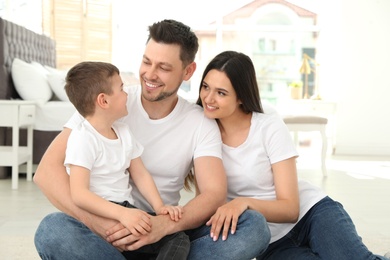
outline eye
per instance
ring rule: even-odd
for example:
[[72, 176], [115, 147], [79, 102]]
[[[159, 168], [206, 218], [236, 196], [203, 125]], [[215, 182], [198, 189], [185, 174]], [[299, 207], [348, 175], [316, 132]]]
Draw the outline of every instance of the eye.
[[221, 91], [218, 91], [218, 95], [222, 96], [226, 96], [226, 93]]
[[167, 72], [172, 70], [173, 69], [169, 66], [164, 65], [166, 64], [162, 64], [159, 66], [161, 70]]
[[143, 64], [149, 65], [150, 63], [150, 61], [146, 59], [143, 59]]
[[209, 88], [210, 87], [206, 84], [204, 82], [201, 86], [204, 90], [208, 90]]

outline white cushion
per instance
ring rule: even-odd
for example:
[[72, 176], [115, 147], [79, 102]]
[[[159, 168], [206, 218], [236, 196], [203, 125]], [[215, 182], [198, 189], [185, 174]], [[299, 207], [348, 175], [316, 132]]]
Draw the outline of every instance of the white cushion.
[[13, 61], [11, 71], [12, 77], [16, 90], [20, 96], [24, 100], [34, 100], [43, 102], [47, 102], [51, 98], [53, 93], [47, 81], [46, 76], [42, 70], [38, 68], [34, 65], [21, 60], [16, 57]]
[[38, 69], [39, 69], [42, 74], [46, 76], [49, 72], [44, 66], [44, 65], [41, 64], [35, 61], [32, 61], [31, 64], [32, 65]]
[[64, 101], [69, 101], [69, 99], [67, 95], [64, 86], [65, 88], [65, 79], [68, 71], [66, 70], [59, 70], [52, 68], [48, 69], [48, 67], [46, 67], [50, 73], [47, 75], [47, 79], [52, 90], [58, 98], [59, 100]]

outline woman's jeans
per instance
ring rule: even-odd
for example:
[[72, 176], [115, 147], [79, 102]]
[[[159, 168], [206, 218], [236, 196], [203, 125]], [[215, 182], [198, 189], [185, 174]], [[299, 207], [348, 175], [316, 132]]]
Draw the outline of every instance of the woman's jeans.
[[[41, 222], [35, 234], [35, 245], [39, 254], [42, 259], [59, 259], [63, 260], [90, 259], [126, 259], [124, 255], [129, 259], [137, 259], [135, 255], [131, 257], [131, 252], [128, 251], [123, 254], [102, 238], [94, 233], [82, 223], [71, 217], [63, 213], [52, 213], [45, 217]], [[222, 259], [242, 260], [254, 258], [266, 250], [270, 240], [270, 234], [268, 226], [264, 217], [258, 212], [251, 210], [247, 210], [240, 216], [236, 233], [228, 236], [227, 240], [222, 241], [221, 238], [214, 242], [210, 235], [210, 228], [204, 225], [200, 227], [186, 232], [190, 238], [191, 246], [188, 259], [199, 259], [203, 260]]]
[[354, 260], [387, 259], [383, 257], [373, 255], [362, 242], [350, 217], [341, 204], [326, 197], [312, 207], [312, 208], [297, 224], [287, 235], [275, 242], [270, 244], [266, 252], [259, 256], [256, 260], [269, 259], [280, 260], [297, 259], [301, 260], [310, 259], [321, 259]]

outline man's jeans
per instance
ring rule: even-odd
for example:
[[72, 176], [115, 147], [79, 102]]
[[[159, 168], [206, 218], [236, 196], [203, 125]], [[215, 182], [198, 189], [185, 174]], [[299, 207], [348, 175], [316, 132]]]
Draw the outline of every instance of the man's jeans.
[[[63, 213], [52, 213], [45, 217], [40, 224], [35, 235], [35, 245], [39, 254], [42, 259], [59, 259], [63, 260], [90, 259], [126, 259], [118, 250], [77, 220]], [[190, 238], [191, 242], [190, 253], [188, 259], [199, 259], [203, 260], [222, 259], [242, 260], [247, 259], [252, 259], [264, 252], [268, 245], [270, 240], [270, 234], [268, 226], [265, 219], [260, 213], [251, 210], [247, 210], [240, 216], [237, 230], [234, 235], [229, 235], [227, 240], [222, 241], [221, 238], [214, 242], [210, 235], [210, 227], [202, 226], [193, 230], [186, 231]]]
[[269, 260], [280, 260], [297, 259], [301, 260], [312, 259], [363, 260], [378, 259], [387, 259], [381, 256], [376, 256], [371, 253], [363, 243], [361, 238], [358, 235], [355, 227], [350, 217], [341, 204], [326, 197], [312, 207], [312, 208], [297, 224], [287, 235], [270, 245], [264, 254], [256, 258], [259, 260], [265, 259]]

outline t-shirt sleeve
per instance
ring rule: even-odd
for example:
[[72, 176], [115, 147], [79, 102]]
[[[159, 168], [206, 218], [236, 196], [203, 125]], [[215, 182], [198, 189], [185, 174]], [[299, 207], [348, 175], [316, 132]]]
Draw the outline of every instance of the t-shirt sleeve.
[[208, 118], [204, 116], [202, 122], [199, 128], [199, 134], [197, 140], [197, 144], [194, 153], [194, 159], [199, 157], [208, 156], [217, 157], [222, 159], [222, 144], [221, 135], [219, 129], [215, 120]]
[[132, 157], [131, 159], [134, 159], [141, 156], [143, 152], [144, 148], [143, 147], [135, 138], [131, 132], [130, 133], [132, 140], [133, 144], [133, 148]]
[[[76, 128], [72, 130], [68, 140], [65, 159], [64, 163], [65, 167], [69, 168], [69, 165], [74, 165], [81, 166], [90, 170], [91, 170], [96, 159], [98, 151], [97, 141], [89, 134], [85, 131]], [[69, 175], [69, 171], [67, 168], [68, 173]]]
[[116, 124], [117, 125], [121, 132], [121, 137], [127, 139], [123, 141], [125, 142], [125, 143], [131, 146], [131, 160], [141, 156], [143, 152], [144, 148], [143, 147], [137, 140], [134, 136], [128, 125], [124, 123], [117, 121]]
[[290, 133], [287, 127], [279, 116], [272, 116], [267, 121], [264, 126], [262, 131], [263, 141], [271, 164], [294, 157], [298, 157], [298, 153], [295, 146]]

